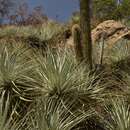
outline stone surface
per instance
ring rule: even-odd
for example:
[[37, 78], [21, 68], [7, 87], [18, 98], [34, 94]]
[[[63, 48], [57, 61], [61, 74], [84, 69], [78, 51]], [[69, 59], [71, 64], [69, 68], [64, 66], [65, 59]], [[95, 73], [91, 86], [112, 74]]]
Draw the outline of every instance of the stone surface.
[[96, 28], [92, 30], [92, 39], [93, 43], [99, 42], [101, 39], [101, 38], [105, 32], [105, 36], [104, 39], [108, 44], [112, 45], [118, 41], [118, 40], [122, 38], [126, 38], [130, 40], [130, 29], [124, 25], [120, 22], [119, 22], [112, 20], [109, 20], [105, 21], [99, 24]]

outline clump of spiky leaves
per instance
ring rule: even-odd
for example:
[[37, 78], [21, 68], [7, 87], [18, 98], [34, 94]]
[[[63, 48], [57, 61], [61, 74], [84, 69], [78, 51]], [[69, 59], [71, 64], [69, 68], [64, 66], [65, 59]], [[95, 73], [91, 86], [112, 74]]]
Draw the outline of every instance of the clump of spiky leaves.
[[[35, 65], [32, 66], [32, 61], [28, 58], [26, 54], [27, 48], [25, 48], [21, 46], [17, 47], [10, 44], [3, 43], [2, 45], [1, 43], [0, 54], [0, 90], [0, 94], [3, 98], [2, 99], [3, 104], [3, 108], [5, 108], [5, 104], [7, 100], [7, 96], [9, 96], [9, 108], [8, 115], [9, 117], [12, 112], [14, 107], [16, 106], [16, 102], [22, 103], [21, 104], [22, 109], [19, 107], [15, 110], [17, 110], [22, 113], [24, 113], [26, 109], [28, 102], [29, 101], [31, 101], [34, 95], [33, 91], [35, 88], [29, 85], [29, 83], [26, 78], [27, 76], [31, 76], [34, 75], [34, 69]], [[22, 110], [23, 108], [25, 110]], [[25, 105], [22, 105], [23, 104]]]
[[[36, 69], [37, 73], [37, 77], [35, 77], [32, 81], [36, 87], [40, 88], [42, 93], [45, 104], [46, 110], [46, 118], [49, 120], [52, 115], [57, 112], [57, 110], [61, 112], [64, 111], [62, 117], [64, 120], [64, 117], [68, 118], [68, 116], [74, 113], [75, 113], [75, 117], [79, 117], [77, 116], [82, 113], [80, 111], [84, 112], [88, 112], [88, 110], [90, 110], [95, 106], [102, 101], [102, 99], [105, 95], [104, 88], [105, 90], [105, 84], [104, 86], [100, 84], [101, 80], [98, 75], [94, 74], [96, 73], [91, 74], [91, 73], [86, 71], [86, 68], [82, 65], [77, 65], [77, 63], [74, 57], [70, 53], [66, 52], [59, 52], [58, 50], [54, 52], [48, 51], [45, 57], [41, 55], [42, 54], [36, 55], [35, 60], [39, 67], [37, 68]], [[85, 127], [80, 125], [79, 125], [79, 127]]]
[[0, 100], [0, 130], [9, 130], [11, 121], [11, 114], [9, 118], [7, 118], [8, 111], [9, 107], [9, 97], [7, 94], [7, 101], [5, 102], [5, 106], [4, 111], [2, 107], [3, 103], [2, 105], [2, 100]]
[[37, 28], [37, 30], [36, 34], [33, 35], [36, 36], [41, 40], [46, 40], [50, 39], [57, 34], [63, 31], [63, 29], [64, 29], [62, 25], [56, 23], [50, 22], [47, 23], [42, 25], [42, 27]]
[[130, 107], [126, 101], [122, 99], [118, 99], [120, 98], [113, 100], [111, 101], [111, 105], [110, 105], [106, 107], [108, 109], [106, 109], [108, 113], [108, 115], [107, 113], [109, 119], [107, 119], [106, 124], [106, 128], [109, 130], [129, 130], [130, 128]]
[[[39, 100], [37, 101], [36, 108], [34, 112], [32, 112], [33, 116], [30, 116], [29, 114], [30, 119], [29, 126], [29, 130], [60, 130], [71, 130], [74, 126], [78, 125], [78, 124], [86, 119], [90, 118], [94, 113], [94, 111], [93, 110], [89, 110], [86, 112], [85, 112], [81, 110], [70, 112], [71, 108], [74, 104], [72, 104], [69, 106], [66, 107], [69, 109], [64, 109], [64, 107], [61, 107], [61, 104], [58, 105], [57, 110], [53, 114], [50, 110], [48, 113], [48, 110], [46, 108], [46, 104], [43, 97], [43, 99], [39, 101]], [[69, 101], [72, 103], [74, 102]]]
[[[13, 120], [13, 116], [15, 112], [15, 107], [13, 110], [11, 114], [10, 115], [9, 117], [8, 114], [8, 110], [9, 112], [10, 106], [9, 108], [10, 104], [9, 97], [10, 99], [9, 95], [7, 95], [7, 99], [5, 103], [4, 110], [3, 107], [3, 99], [2, 101], [3, 96], [0, 100], [0, 130], [18, 130], [18, 129], [20, 126], [20, 121], [16, 120], [18, 119]], [[8, 116], [8, 118], [6, 117]]]
[[90, 74], [90, 72], [86, 72], [86, 68], [85, 67], [81, 65], [77, 65], [75, 60], [73, 56], [70, 54], [66, 52], [62, 52], [62, 53], [57, 51], [55, 52], [48, 51], [47, 55], [44, 58], [42, 55], [36, 56], [35, 60], [39, 67], [37, 68], [36, 69], [37, 73], [37, 77], [35, 77], [32, 81], [36, 87], [40, 88], [45, 101], [46, 101], [48, 111], [54, 113], [57, 109], [58, 105], [61, 104], [61, 106], [67, 109], [69, 109], [65, 106], [69, 106], [68, 104], [73, 102], [74, 106], [70, 109], [72, 111], [79, 108], [83, 108], [84, 110], [85, 111], [97, 102], [101, 101], [101, 100], [105, 94], [104, 91], [105, 87], [104, 86], [100, 84], [101, 79], [95, 74]]
[[119, 42], [115, 43], [111, 49], [108, 49], [106, 59], [107, 59], [107, 63], [111, 66], [112, 70], [116, 73], [120, 73], [120, 75], [124, 76], [123, 72], [124, 74], [124, 72], [130, 74], [130, 57], [129, 59], [130, 53], [130, 48], [129, 41], [124, 39], [120, 40]]
[[126, 39], [122, 39], [116, 43], [114, 43], [116, 44], [112, 46], [111, 50], [108, 51], [110, 51], [109, 54], [111, 62], [118, 62], [125, 59], [130, 55], [130, 50], [129, 52], [130, 48], [129, 41], [125, 40]]
[[[103, 52], [104, 50], [103, 57], [104, 55], [103, 62], [110, 65], [111, 63], [113, 66], [117, 66], [124, 62], [124, 64], [126, 60], [126, 63], [129, 59], [130, 52], [130, 48], [129, 41], [125, 39], [120, 39], [119, 41], [113, 44], [112, 45], [107, 43], [106, 41], [104, 44], [104, 48]], [[94, 49], [94, 53], [93, 51], [95, 61], [96, 63], [96, 61], [99, 57], [100, 51], [101, 53], [101, 48], [100, 43], [102, 44], [102, 40], [101, 42], [95, 44], [93, 48]]]

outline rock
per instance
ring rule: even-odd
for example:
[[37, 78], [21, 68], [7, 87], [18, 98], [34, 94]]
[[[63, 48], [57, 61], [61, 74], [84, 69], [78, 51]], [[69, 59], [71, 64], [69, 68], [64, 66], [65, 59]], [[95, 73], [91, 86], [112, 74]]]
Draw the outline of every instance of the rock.
[[120, 39], [122, 38], [126, 38], [130, 40], [130, 29], [124, 25], [120, 22], [119, 22], [112, 20], [108, 20], [106, 21], [105, 21], [99, 24], [96, 28], [92, 30], [92, 40], [94, 44], [97, 42], [99, 42], [104, 32], [105, 32], [106, 35], [105, 36], [104, 40], [111, 46], [115, 43]]
[[[102, 36], [105, 34], [104, 41], [105, 39], [105, 43], [107, 43], [110, 48], [119, 40], [122, 38], [126, 38], [126, 39], [130, 40], [130, 28], [129, 28], [121, 23], [121, 22], [113, 20], [109, 20], [105, 21], [99, 24], [96, 28], [92, 30], [91, 35], [92, 33], [92, 40], [93, 44], [95, 44], [100, 41]], [[67, 38], [66, 46], [69, 48], [74, 48], [74, 45], [73, 38], [71, 35], [68, 40]], [[74, 24], [73, 26], [75, 26]]]

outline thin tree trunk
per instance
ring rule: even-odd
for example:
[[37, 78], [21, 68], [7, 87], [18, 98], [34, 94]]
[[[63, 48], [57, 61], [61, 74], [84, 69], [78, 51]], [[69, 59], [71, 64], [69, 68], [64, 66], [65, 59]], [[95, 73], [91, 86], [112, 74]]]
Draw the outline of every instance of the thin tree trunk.
[[80, 0], [80, 21], [81, 33], [81, 37], [82, 41], [80, 42], [82, 42], [83, 50], [84, 58], [90, 70], [92, 69], [92, 44], [91, 35], [91, 31], [90, 16], [90, 0]]

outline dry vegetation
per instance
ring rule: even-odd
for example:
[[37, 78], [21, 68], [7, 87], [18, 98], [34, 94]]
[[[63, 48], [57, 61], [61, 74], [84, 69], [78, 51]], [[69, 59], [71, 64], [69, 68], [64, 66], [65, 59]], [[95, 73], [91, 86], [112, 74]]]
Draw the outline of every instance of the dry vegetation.
[[130, 41], [122, 38], [110, 48], [106, 44], [102, 47], [103, 41], [99, 41], [99, 44], [94, 44], [93, 49], [93, 69], [90, 71], [83, 59], [79, 64], [75, 53], [74, 48], [69, 48], [67, 41], [72, 38], [70, 30], [73, 25], [78, 23], [79, 18], [77, 15], [67, 24], [62, 24], [49, 20], [41, 24], [23, 24], [2, 26], [0, 29], [0, 102], [0, 130], [130, 130], [130, 57]]

